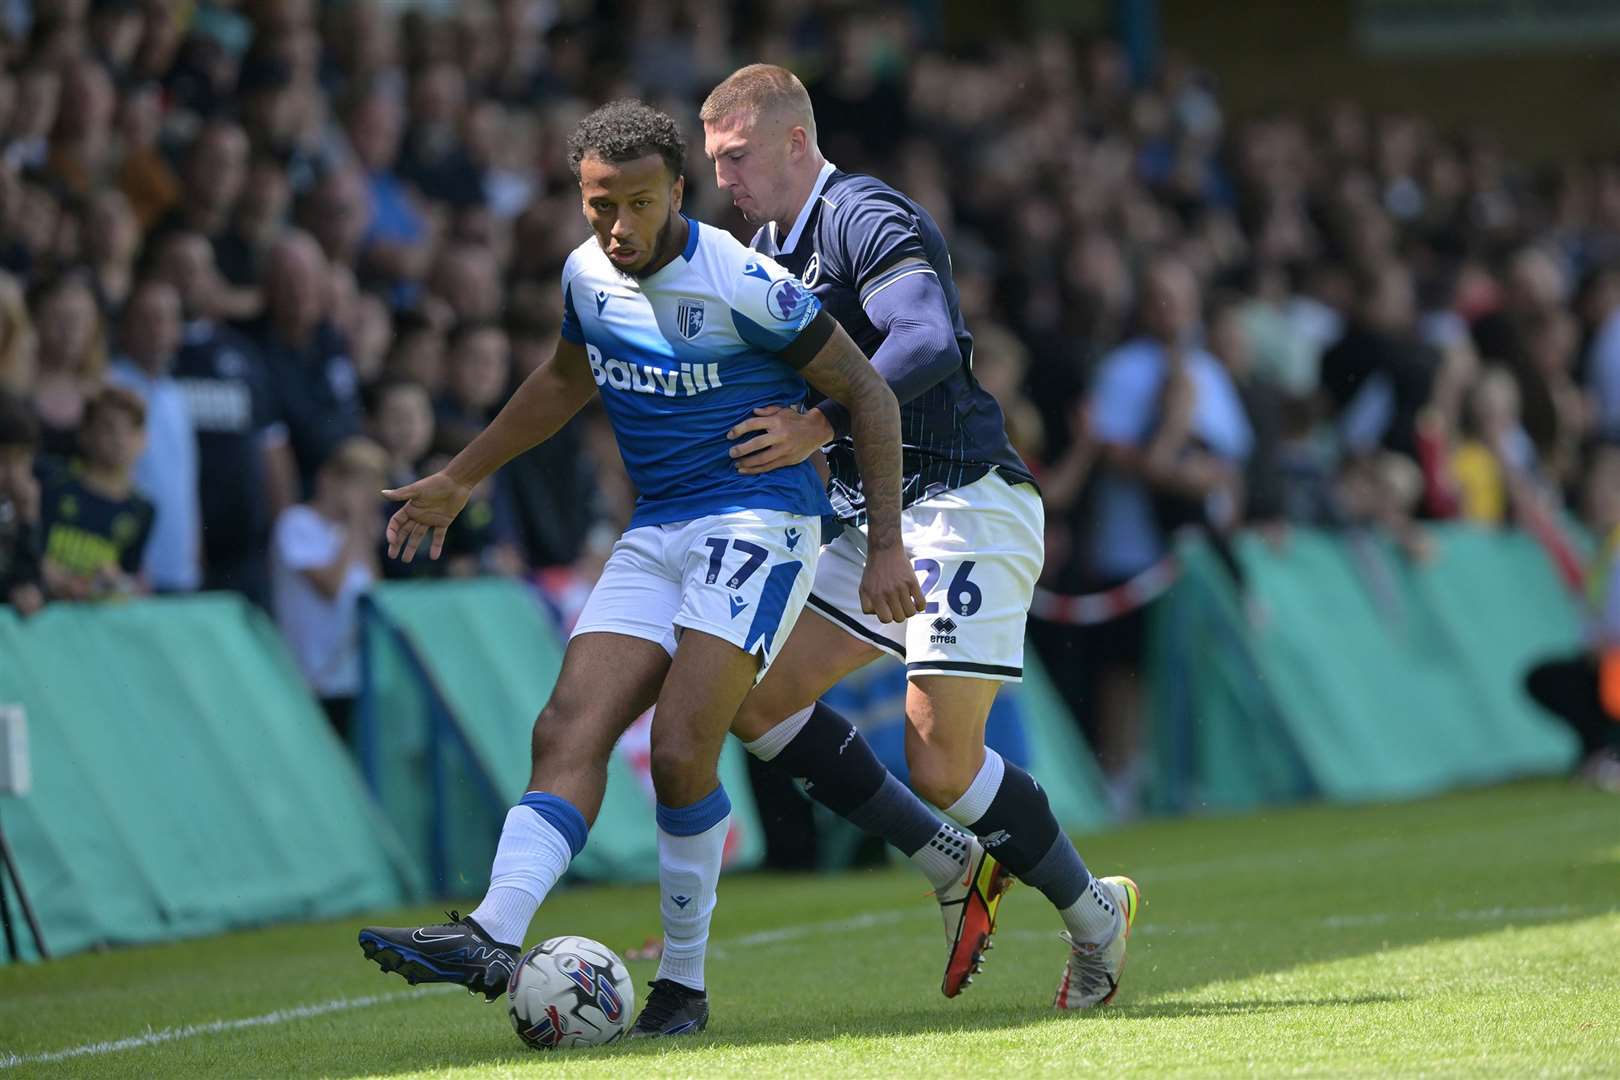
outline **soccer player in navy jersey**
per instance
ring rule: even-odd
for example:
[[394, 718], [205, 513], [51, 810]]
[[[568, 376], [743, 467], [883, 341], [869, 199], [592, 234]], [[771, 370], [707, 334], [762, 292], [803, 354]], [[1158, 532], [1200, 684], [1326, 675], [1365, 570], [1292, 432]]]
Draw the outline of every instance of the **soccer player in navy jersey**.
[[767, 473], [738, 471], [730, 456], [729, 431], [759, 409], [794, 405], [813, 387], [850, 409], [871, 520], [872, 552], [859, 586], [863, 610], [884, 623], [904, 621], [923, 601], [900, 539], [899, 411], [894, 396], [853, 342], [795, 277], [727, 234], [681, 215], [685, 142], [672, 118], [635, 101], [607, 104], [581, 121], [569, 144], [591, 236], [569, 255], [563, 272], [564, 322], [554, 358], [536, 369], [487, 428], [443, 470], [386, 495], [405, 502], [388, 525], [389, 553], [409, 560], [430, 536], [433, 557], [473, 489], [507, 461], [557, 432], [594, 395], [599, 393], [639, 497], [630, 526], [616, 545], [569, 640], [557, 685], [534, 725], [529, 790], [505, 820], [486, 897], [472, 913], [432, 927], [363, 929], [359, 941], [367, 956], [411, 981], [458, 982], [492, 1000], [505, 990], [533, 914], [581, 847], [601, 805], [611, 748], [636, 716], [657, 703], [651, 735], [665, 941], [657, 979], [632, 1035], [670, 1035], [702, 1030], [708, 1017], [703, 961], [731, 806], [715, 772], [720, 748], [740, 703], [780, 650], [808, 594], [820, 547], [821, 518], [832, 511], [815, 467], [803, 461]]
[[[870, 548], [872, 497], [855, 469], [861, 442], [843, 402], [821, 399], [806, 411], [767, 406], [732, 430], [737, 467], [751, 476], [797, 465], [826, 445], [833, 501], [848, 528], [823, 550], [807, 607], [817, 616], [798, 621], [775, 664], [745, 701], [733, 728], [754, 754], [807, 781], [813, 797], [902, 849], [931, 877], [943, 906], [948, 949], [943, 991], [951, 997], [972, 977], [990, 935], [1006, 870], [1043, 893], [1060, 912], [1069, 949], [1053, 1003], [1061, 1010], [1106, 1004], [1116, 991], [1139, 898], [1135, 883], [1124, 877], [1093, 878], [1052, 814], [1045, 794], [1031, 776], [984, 746], [985, 721], [1000, 685], [1021, 679], [1026, 614], [1044, 557], [1043, 509], [1033, 478], [1008, 441], [1000, 408], [973, 377], [971, 337], [964, 325], [944, 237], [925, 209], [875, 177], [844, 172], [821, 156], [810, 98], [799, 79], [781, 67], [756, 63], [733, 73], [708, 96], [700, 113], [717, 183], [758, 230], [751, 245], [796, 274], [865, 351], [902, 404], [904, 540], [928, 603], [903, 624], [882, 624], [862, 611], [857, 585]], [[842, 677], [887, 653], [905, 662], [908, 674], [906, 753], [914, 786], [976, 839], [941, 844], [930, 820], [897, 811], [896, 785], [847, 721], [816, 700]], [[935, 855], [952, 857], [947, 878]]]

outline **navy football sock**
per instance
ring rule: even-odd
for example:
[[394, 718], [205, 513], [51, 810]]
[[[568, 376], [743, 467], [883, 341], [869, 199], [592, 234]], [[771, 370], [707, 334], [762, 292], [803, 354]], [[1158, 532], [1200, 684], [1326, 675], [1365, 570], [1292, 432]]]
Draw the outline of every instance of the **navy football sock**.
[[986, 848], [1019, 879], [1042, 892], [1058, 909], [1069, 909], [1085, 890], [1092, 878], [1072, 843], [1062, 831], [1052, 813], [1045, 793], [1030, 774], [1005, 761], [993, 750], [987, 749], [985, 761], [968, 791], [945, 812], [980, 837]]
[[917, 864], [938, 888], [954, 879], [966, 862], [967, 836], [941, 819], [917, 796], [888, 772], [853, 725], [825, 704], [821, 703], [792, 716], [746, 747], [757, 757], [780, 767], [802, 781], [811, 797], [863, 830], [883, 838]]

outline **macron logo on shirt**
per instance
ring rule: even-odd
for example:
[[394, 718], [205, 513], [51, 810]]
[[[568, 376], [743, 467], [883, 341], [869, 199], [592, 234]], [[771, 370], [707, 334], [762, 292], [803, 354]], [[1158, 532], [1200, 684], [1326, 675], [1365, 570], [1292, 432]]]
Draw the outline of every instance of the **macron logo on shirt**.
[[682, 363], [677, 370], [667, 370], [653, 365], [604, 357], [596, 346], [587, 344], [586, 350], [594, 381], [597, 385], [640, 393], [661, 395], [666, 397], [691, 396], [722, 386], [718, 363]]

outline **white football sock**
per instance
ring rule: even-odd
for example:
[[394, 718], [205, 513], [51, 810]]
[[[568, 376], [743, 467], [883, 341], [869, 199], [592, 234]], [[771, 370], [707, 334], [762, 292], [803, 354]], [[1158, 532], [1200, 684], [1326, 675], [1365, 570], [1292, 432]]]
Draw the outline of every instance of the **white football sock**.
[[534, 914], [569, 865], [573, 854], [568, 842], [560, 831], [528, 806], [519, 804], [510, 810], [505, 821], [492, 867], [490, 885], [482, 902], [470, 915], [495, 941], [521, 947]]
[[704, 831], [691, 835], [675, 835], [660, 827], [658, 831], [662, 919], [664, 931], [664, 946], [656, 978], [670, 979], [694, 990], [705, 990], [704, 961], [725, 840], [730, 824], [729, 804], [725, 815]]
[[1075, 902], [1059, 912], [1071, 936], [1075, 941], [1101, 944], [1110, 940], [1118, 929], [1122, 915], [1110, 894], [1093, 876], [1086, 888]]
[[968, 869], [969, 836], [951, 824], [942, 823], [932, 839], [907, 858], [928, 878], [937, 893], [965, 876]]

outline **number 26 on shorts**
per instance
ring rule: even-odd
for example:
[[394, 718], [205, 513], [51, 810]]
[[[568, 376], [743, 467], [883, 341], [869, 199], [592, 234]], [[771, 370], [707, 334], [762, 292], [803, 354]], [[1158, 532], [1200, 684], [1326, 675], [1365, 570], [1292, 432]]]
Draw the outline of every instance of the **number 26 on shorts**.
[[[972, 616], [984, 602], [981, 588], [969, 578], [976, 563], [971, 560], [966, 560], [957, 565], [947, 588], [947, 601], [953, 613], [962, 617]], [[939, 561], [927, 558], [913, 560], [913, 568], [922, 576], [921, 589], [925, 596], [930, 596], [944, 574], [944, 569]], [[939, 603], [929, 600], [923, 610], [924, 614], [936, 614], [939, 610]]]

